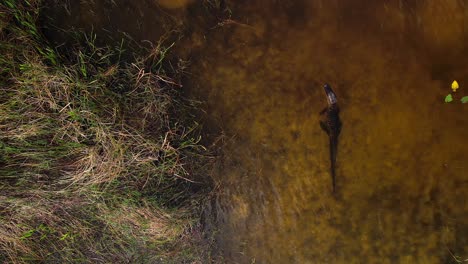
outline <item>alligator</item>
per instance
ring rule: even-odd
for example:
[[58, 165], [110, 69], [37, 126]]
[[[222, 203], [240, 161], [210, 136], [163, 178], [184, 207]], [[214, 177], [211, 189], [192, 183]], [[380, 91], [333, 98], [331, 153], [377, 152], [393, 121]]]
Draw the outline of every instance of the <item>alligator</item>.
[[337, 98], [335, 94], [329, 85], [325, 83], [324, 88], [327, 98], [328, 106], [319, 113], [322, 115], [324, 115], [325, 119], [320, 121], [320, 125], [323, 130], [327, 133], [329, 137], [330, 159], [330, 167], [332, 179], [333, 189], [334, 194], [336, 190], [336, 178], [335, 172], [337, 151], [338, 141], [338, 137], [341, 131], [342, 124], [339, 117], [339, 108], [337, 102]]

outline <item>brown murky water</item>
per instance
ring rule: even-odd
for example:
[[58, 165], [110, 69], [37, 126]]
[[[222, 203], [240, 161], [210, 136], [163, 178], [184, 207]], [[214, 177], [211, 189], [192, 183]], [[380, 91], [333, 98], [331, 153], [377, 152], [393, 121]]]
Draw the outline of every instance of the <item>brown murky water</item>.
[[[227, 1], [228, 11], [209, 17], [203, 10], [209, 3], [180, 1], [166, 9], [160, 6], [155, 9], [146, 1], [130, 2], [150, 15], [153, 10], [164, 10], [174, 25], [185, 28], [177, 51], [191, 62], [185, 84], [188, 95], [205, 103], [207, 131], [223, 132], [225, 144], [213, 174], [218, 187], [218, 197], [206, 207], [207, 225], [213, 232], [219, 252], [226, 263], [455, 263], [468, 260], [468, 105], [460, 102], [461, 96], [468, 95], [468, 2], [459, 0], [367, 1], [363, 0], [301, 1]], [[324, 82], [330, 83], [338, 96], [343, 124], [338, 150], [337, 195], [332, 196], [327, 135], [320, 128], [318, 114], [326, 104], [322, 86]], [[140, 39], [156, 40], [158, 31], [150, 27], [145, 37], [145, 26], [154, 23], [155, 19], [139, 17], [140, 30], [133, 30], [132, 18], [122, 18], [127, 31]], [[443, 101], [454, 78], [460, 83], [460, 88], [454, 95], [455, 101], [448, 104]], [[121, 1], [120, 6], [129, 6], [128, 1]], [[110, 27], [119, 27], [109, 19]]]

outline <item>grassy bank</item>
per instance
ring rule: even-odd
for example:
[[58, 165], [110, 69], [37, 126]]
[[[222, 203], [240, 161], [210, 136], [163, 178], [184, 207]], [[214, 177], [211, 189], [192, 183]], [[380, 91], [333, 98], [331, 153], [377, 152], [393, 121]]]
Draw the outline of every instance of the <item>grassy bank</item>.
[[101, 263], [115, 262], [142, 263], [197, 263], [204, 253], [200, 245], [201, 237], [196, 216], [199, 200], [192, 187], [200, 185], [195, 183], [205, 151], [199, 144], [194, 122], [187, 116], [188, 104], [178, 99], [178, 77], [176, 68], [169, 75], [164, 64], [165, 49], [157, 45], [144, 56], [135, 56], [127, 50], [125, 40], [113, 46], [99, 47], [95, 46], [96, 36], [90, 35], [76, 39], [76, 44], [58, 49], [50, 46], [39, 31], [36, 23], [41, 1], [33, 0], [25, 1], [5, 0], [0, 5], [0, 251], [0, 262], [48, 262], [63, 263], [78, 262]]

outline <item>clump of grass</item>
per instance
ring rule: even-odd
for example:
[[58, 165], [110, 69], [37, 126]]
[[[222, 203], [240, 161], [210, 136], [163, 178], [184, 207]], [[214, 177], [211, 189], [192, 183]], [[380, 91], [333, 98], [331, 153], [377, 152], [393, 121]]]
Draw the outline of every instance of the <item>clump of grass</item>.
[[35, 25], [40, 4], [37, 0], [22, 1], [5, 0], [0, 6], [0, 174], [0, 262], [84, 262], [101, 263], [116, 262], [139, 263], [172, 262], [176, 263], [197, 261], [203, 252], [198, 245], [200, 234], [194, 214], [198, 199], [192, 191], [205, 151], [199, 143], [196, 124], [181, 117], [190, 107], [178, 97], [178, 81], [164, 72], [164, 55], [167, 50], [158, 45], [145, 56], [134, 57], [124, 50], [124, 41], [112, 46], [97, 47], [95, 34], [84, 36], [76, 44], [58, 52], [49, 46]]

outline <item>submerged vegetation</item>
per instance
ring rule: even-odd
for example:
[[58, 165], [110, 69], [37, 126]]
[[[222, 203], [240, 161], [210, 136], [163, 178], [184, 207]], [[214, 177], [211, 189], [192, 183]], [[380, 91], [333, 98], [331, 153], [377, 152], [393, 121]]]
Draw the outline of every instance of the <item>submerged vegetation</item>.
[[87, 35], [75, 40], [75, 44], [57, 49], [48, 44], [36, 26], [41, 2], [36, 0], [23, 1], [5, 0], [0, 5], [0, 257], [0, 261], [17, 263], [33, 261], [62, 263], [77, 262], [107, 263], [112, 262], [153, 263], [157, 262], [172, 263], [197, 262], [203, 254], [201, 236], [195, 214], [200, 201], [193, 187], [201, 170], [206, 150], [199, 145], [196, 125], [187, 116], [191, 106], [178, 97], [178, 71], [174, 68], [170, 74], [165, 69], [164, 50], [160, 44], [140, 57], [125, 50], [130, 44], [123, 41], [113, 46], [97, 47], [95, 35]]

